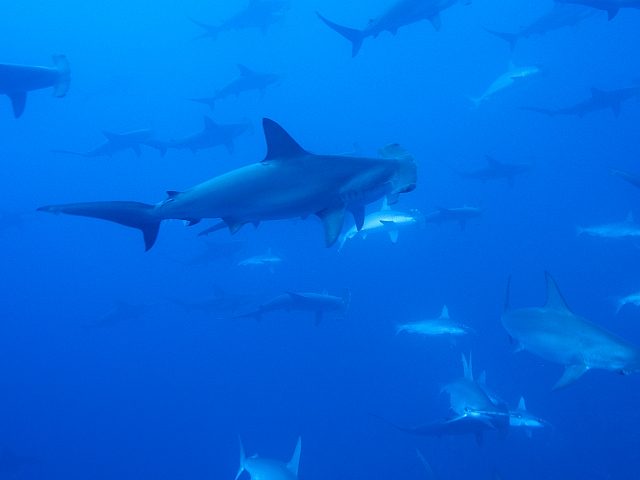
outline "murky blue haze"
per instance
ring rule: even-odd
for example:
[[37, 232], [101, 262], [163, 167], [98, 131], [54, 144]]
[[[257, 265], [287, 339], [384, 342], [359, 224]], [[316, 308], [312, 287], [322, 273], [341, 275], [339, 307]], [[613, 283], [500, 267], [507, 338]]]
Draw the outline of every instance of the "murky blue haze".
[[[20, 1], [5, 5], [0, 20], [1, 63], [52, 66], [51, 54], [65, 53], [71, 65], [71, 86], [65, 99], [51, 98], [51, 88], [29, 93], [24, 115], [15, 120], [7, 96], [0, 100], [0, 209], [22, 215], [22, 226], [0, 230], [0, 406], [0, 441], [16, 455], [40, 461], [0, 472], [5, 478], [94, 479], [232, 479], [238, 469], [238, 433], [249, 453], [288, 461], [299, 435], [303, 438], [299, 479], [428, 479], [414, 449], [420, 449], [440, 479], [489, 479], [495, 466], [505, 479], [633, 479], [640, 473], [640, 378], [593, 369], [566, 390], [551, 391], [564, 368], [527, 352], [516, 354], [500, 322], [507, 279], [512, 274], [511, 305], [517, 308], [544, 304], [544, 270], [553, 274], [572, 311], [638, 344], [640, 340], [640, 310], [628, 305], [617, 314], [608, 297], [640, 290], [640, 253], [631, 241], [576, 236], [576, 227], [623, 221], [630, 210], [640, 215], [640, 191], [607, 171], [608, 166], [639, 174], [640, 106], [634, 98], [624, 102], [618, 118], [608, 109], [586, 115], [549, 117], [517, 107], [561, 108], [589, 97], [591, 86], [606, 90], [629, 87], [640, 72], [640, 12], [625, 8], [610, 22], [605, 12], [571, 27], [520, 40], [511, 53], [509, 44], [482, 29], [514, 32], [552, 7], [552, 3], [496, 0], [457, 4], [441, 13], [441, 31], [424, 21], [365, 40], [357, 57], [351, 58], [351, 44], [317, 19], [314, 10], [342, 25], [361, 28], [389, 4], [388, 0], [352, 2], [293, 0], [283, 20], [261, 35], [259, 28], [222, 32], [216, 40], [188, 41], [203, 32], [188, 17], [216, 25], [246, 6], [246, 1]], [[319, 220], [263, 222], [257, 229], [247, 225], [234, 237], [248, 242], [236, 260], [271, 250], [285, 259], [273, 271], [232, 267], [223, 259], [195, 267], [180, 264], [205, 250], [205, 239], [195, 235], [213, 221], [186, 228], [179, 220], [164, 223], [155, 246], [145, 254], [139, 231], [100, 220], [35, 212], [41, 205], [106, 200], [132, 200], [153, 204], [165, 198], [165, 190], [184, 190], [219, 174], [263, 159], [266, 149], [260, 122], [263, 116], [278, 121], [304, 148], [317, 153], [345, 153], [355, 141], [369, 157], [385, 144], [397, 142], [413, 154], [418, 165], [417, 189], [399, 199], [398, 210], [486, 205], [482, 222], [470, 221], [463, 232], [455, 222], [401, 230], [395, 246], [386, 234], [348, 240], [342, 250], [325, 247]], [[402, 425], [416, 425], [448, 416], [449, 398], [439, 388], [462, 376], [461, 354], [472, 351], [475, 377], [486, 369], [488, 385], [514, 408], [523, 395], [529, 410], [552, 423], [556, 429], [535, 430], [531, 439], [513, 427], [505, 440], [488, 431], [481, 447], [471, 435], [438, 438], [410, 436], [368, 415], [374, 413]], [[213, 294], [213, 284], [229, 292], [259, 292], [261, 303], [286, 291], [353, 293], [348, 315], [341, 322], [330, 314], [316, 327], [312, 312], [266, 313], [260, 322], [185, 310], [162, 296], [193, 300]], [[121, 133], [153, 125], [157, 139], [165, 141], [202, 129], [204, 114], [221, 123], [237, 123], [245, 115], [255, 124], [255, 134], [237, 137], [233, 156], [222, 146], [198, 151], [171, 150], [164, 156], [143, 145], [140, 159], [130, 150], [94, 159], [58, 154], [53, 149], [87, 151], [103, 141], [102, 131]], [[208, 96], [237, 75], [237, 62], [259, 71], [285, 74], [280, 85], [219, 101], [214, 110], [186, 99]], [[445, 303], [456, 318], [480, 332], [451, 345], [447, 339], [395, 332], [395, 324], [437, 316]], [[483, 166], [485, 154], [505, 162], [537, 162], [530, 176], [518, 176], [510, 189], [505, 179], [488, 183], [458, 177], [444, 162], [465, 172]], [[498, 94], [474, 110], [466, 95], [479, 96], [511, 61], [518, 67], [543, 63], [548, 73]], [[115, 307], [115, 301], [154, 305], [150, 314], [91, 330], [82, 329]], [[211, 242], [230, 241], [228, 230], [209, 235]]]

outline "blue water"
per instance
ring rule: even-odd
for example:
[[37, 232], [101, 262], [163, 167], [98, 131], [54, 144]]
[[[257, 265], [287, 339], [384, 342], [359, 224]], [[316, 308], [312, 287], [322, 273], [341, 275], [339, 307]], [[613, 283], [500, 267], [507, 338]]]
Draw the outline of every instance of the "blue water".
[[[216, 25], [247, 5], [244, 0], [222, 2], [22, 1], [4, 5], [0, 21], [1, 62], [51, 66], [52, 53], [65, 53], [71, 65], [71, 87], [65, 99], [51, 98], [51, 89], [30, 92], [23, 117], [15, 121], [6, 96], [0, 102], [0, 209], [22, 214], [23, 226], [0, 230], [0, 442], [17, 455], [41, 460], [0, 474], [7, 478], [34, 479], [233, 478], [238, 469], [238, 433], [249, 453], [289, 461], [299, 434], [302, 438], [300, 479], [427, 479], [414, 448], [422, 452], [440, 479], [489, 479], [495, 466], [505, 479], [633, 479], [640, 473], [640, 377], [591, 370], [566, 390], [551, 391], [564, 368], [525, 352], [515, 354], [500, 321], [507, 278], [511, 274], [511, 305], [517, 308], [543, 305], [545, 269], [553, 274], [572, 311], [636, 343], [640, 342], [639, 310], [628, 305], [616, 317], [608, 296], [638, 292], [640, 252], [629, 242], [575, 236], [575, 227], [621, 221], [639, 205], [640, 191], [607, 171], [608, 166], [639, 174], [640, 106], [634, 99], [624, 102], [618, 119], [610, 110], [553, 119], [517, 107], [561, 108], [588, 97], [590, 86], [608, 90], [627, 87], [640, 72], [638, 11], [624, 9], [609, 23], [604, 14], [550, 33], [519, 40], [514, 51], [481, 27], [514, 32], [549, 9], [552, 2], [497, 1], [457, 4], [441, 13], [442, 27], [437, 34], [427, 20], [364, 41], [360, 54], [351, 59], [351, 45], [316, 18], [315, 9], [337, 23], [360, 29], [388, 5], [388, 0], [345, 2], [294, 1], [283, 22], [270, 27], [264, 38], [256, 28], [221, 33], [217, 40], [188, 41], [203, 32], [187, 16]], [[140, 232], [104, 221], [34, 212], [41, 205], [104, 200], [161, 201], [167, 190], [183, 190], [219, 174], [263, 159], [266, 149], [259, 121], [265, 116], [278, 122], [305, 148], [316, 153], [344, 153], [356, 140], [369, 157], [387, 143], [398, 142], [413, 154], [418, 165], [418, 187], [396, 205], [401, 210], [486, 204], [484, 219], [461, 232], [456, 222], [401, 231], [396, 246], [383, 234], [349, 240], [342, 251], [325, 248], [320, 222], [280, 221], [245, 227], [234, 237], [249, 241], [244, 256], [264, 253], [269, 247], [285, 259], [274, 271], [230, 267], [223, 259], [206, 266], [185, 267], [171, 258], [188, 259], [205, 249], [200, 225], [187, 228], [177, 221], [162, 225], [156, 246], [144, 254]], [[504, 441], [488, 431], [480, 448], [473, 437], [411, 437], [367, 415], [370, 411], [403, 425], [417, 425], [446, 416], [449, 400], [440, 387], [462, 376], [461, 353], [473, 352], [475, 376], [486, 369], [488, 385], [514, 408], [523, 395], [529, 410], [552, 423], [556, 430], [536, 430], [531, 440], [514, 428]], [[329, 315], [317, 328], [310, 312], [271, 313], [260, 321], [222, 319], [196, 311], [188, 313], [160, 295], [196, 299], [212, 294], [212, 283], [229, 292], [260, 292], [261, 302], [286, 291], [311, 292], [352, 290], [352, 304], [343, 322]], [[245, 115], [257, 126], [255, 135], [237, 137], [233, 156], [223, 146], [197, 152], [170, 150], [164, 157], [144, 146], [140, 159], [131, 151], [90, 159], [52, 154], [51, 149], [87, 151], [105, 139], [100, 131], [121, 133], [153, 125], [160, 141], [201, 130], [203, 114], [220, 123], [236, 123]], [[237, 62], [256, 70], [285, 74], [282, 85], [269, 87], [263, 100], [256, 90], [217, 102], [215, 112], [185, 99], [207, 96], [237, 75]], [[395, 324], [438, 315], [443, 305], [481, 333], [452, 345], [445, 339], [395, 334]], [[538, 162], [530, 176], [519, 176], [510, 190], [505, 180], [485, 183], [458, 178], [442, 161], [467, 171], [483, 166], [485, 154], [506, 162]], [[466, 95], [479, 96], [512, 60], [516, 67], [544, 63], [549, 73], [498, 95], [473, 111]], [[114, 307], [115, 300], [155, 306], [149, 315], [86, 332], [77, 324], [90, 324]], [[219, 243], [231, 239], [226, 230], [208, 238]]]

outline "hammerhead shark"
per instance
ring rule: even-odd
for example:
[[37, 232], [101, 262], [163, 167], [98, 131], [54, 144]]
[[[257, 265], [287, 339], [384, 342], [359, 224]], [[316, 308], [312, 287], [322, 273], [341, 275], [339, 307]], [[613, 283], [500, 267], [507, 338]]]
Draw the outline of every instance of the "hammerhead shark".
[[53, 96], [59, 98], [65, 96], [69, 88], [70, 80], [70, 70], [68, 61], [64, 55], [53, 55], [54, 67], [30, 66], [11, 64], [0, 64], [0, 93], [8, 96], [11, 100], [15, 119], [19, 118], [23, 113], [26, 103], [26, 96], [28, 91], [38, 90], [49, 87], [54, 87]]
[[64, 150], [52, 150], [53, 152], [83, 156], [88, 158], [106, 155], [110, 157], [115, 153], [130, 148], [134, 151], [137, 157], [141, 157], [141, 150], [140, 145], [146, 145], [159, 150], [162, 157], [166, 153], [167, 147], [165, 143], [154, 139], [154, 130], [150, 128], [133, 131], [121, 134], [116, 134], [104, 131], [101, 133], [108, 139], [103, 142], [93, 149], [86, 152], [79, 152]]
[[151, 311], [152, 307], [151, 305], [136, 305], [130, 304], [120, 301], [116, 301], [116, 307], [102, 316], [96, 321], [90, 324], [79, 325], [88, 331], [98, 327], [109, 325], [114, 325], [114, 324], [124, 320], [137, 319]]
[[241, 123], [235, 124], [219, 125], [205, 115], [204, 120], [204, 129], [193, 133], [177, 140], [171, 140], [167, 147], [178, 149], [188, 149], [195, 153], [198, 149], [211, 148], [223, 144], [231, 155], [234, 151], [233, 139], [244, 133], [253, 134], [253, 126], [251, 122], [248, 118], [244, 117]]
[[519, 342], [517, 351], [528, 350], [544, 359], [565, 365], [565, 372], [553, 388], [560, 389], [569, 386], [588, 370], [595, 368], [613, 371], [626, 375], [640, 370], [640, 348], [612, 333], [572, 313], [550, 274], [545, 271], [547, 296], [544, 307], [516, 309], [509, 309], [509, 280], [507, 287], [502, 324], [512, 340]]
[[481, 201], [478, 207], [470, 207], [466, 205], [462, 207], [445, 208], [441, 207], [436, 207], [437, 211], [425, 215], [424, 220], [427, 223], [436, 223], [439, 225], [444, 222], [451, 221], [458, 221], [460, 225], [460, 230], [464, 231], [468, 220], [473, 219], [480, 221], [484, 213], [484, 205]]
[[237, 311], [247, 307], [253, 307], [257, 302], [258, 294], [234, 293], [229, 293], [214, 285], [214, 294], [204, 298], [192, 301], [188, 301], [169, 296], [162, 297], [185, 308], [189, 313], [192, 309], [199, 310], [203, 310], [206, 314], [230, 312], [234, 315]]
[[267, 154], [262, 162], [245, 166], [215, 177], [184, 192], [169, 191], [167, 199], [154, 205], [128, 201], [112, 201], [43, 206], [37, 210], [57, 214], [62, 213], [103, 219], [142, 230], [147, 251], [155, 244], [161, 221], [169, 219], [187, 220], [191, 226], [204, 218], [222, 218], [232, 233], [236, 233], [246, 222], [258, 225], [261, 221], [305, 217], [315, 213], [322, 221], [325, 235], [325, 244], [328, 248], [335, 243], [342, 227], [346, 211], [352, 212], [357, 224], [364, 219], [364, 206], [386, 196], [389, 204], [397, 203], [400, 194], [414, 190], [417, 180], [417, 166], [412, 156], [398, 144], [391, 144], [381, 150], [384, 158], [374, 158], [312, 154], [300, 147], [290, 135], [274, 121], [264, 118], [263, 125], [267, 146]]
[[564, 3], [554, 2], [552, 9], [548, 11], [527, 25], [522, 27], [518, 33], [507, 33], [484, 29], [489, 32], [509, 42], [511, 51], [515, 48], [517, 40], [529, 37], [536, 34], [543, 35], [550, 31], [562, 28], [566, 26], [575, 27], [583, 20], [593, 16], [598, 13], [592, 8]]
[[193, 40], [210, 37], [215, 41], [220, 32], [232, 30], [238, 30], [255, 27], [259, 28], [264, 36], [269, 26], [280, 21], [284, 18], [284, 12], [290, 8], [290, 2], [279, 0], [249, 0], [248, 6], [217, 26], [205, 24], [189, 18], [189, 19], [207, 31]]
[[489, 180], [503, 179], [507, 179], [510, 188], [513, 186], [516, 175], [529, 173], [535, 168], [535, 162], [533, 159], [530, 164], [511, 163], [501, 162], [487, 155], [485, 157], [487, 161], [487, 166], [468, 172], [461, 172], [449, 165], [444, 163], [462, 178], [475, 179], [481, 180], [483, 184]]
[[640, 189], [640, 176], [630, 173], [613, 168], [609, 168], [610, 172], [615, 175], [616, 175], [630, 183]]
[[414, 333], [431, 336], [447, 335], [451, 337], [451, 342], [455, 344], [455, 337], [470, 334], [477, 335], [476, 331], [460, 322], [450, 319], [449, 312], [445, 304], [439, 317], [435, 318], [419, 320], [414, 322], [396, 325], [396, 334], [405, 331], [409, 333]]
[[[408, 25], [424, 20], [429, 20], [437, 32], [441, 25], [440, 12], [454, 5], [458, 0], [397, 0], [376, 18], [370, 20], [366, 26], [361, 30], [341, 26], [328, 20], [317, 12], [315, 13], [321, 21], [348, 40], [352, 42], [352, 57], [356, 56], [360, 49], [364, 39], [370, 36], [376, 38], [381, 32], [388, 31], [395, 36], [400, 27]], [[472, 0], [459, 0], [462, 5], [469, 5]]]
[[221, 100], [230, 95], [239, 96], [241, 93], [253, 90], [259, 90], [260, 95], [260, 99], [264, 98], [267, 86], [274, 84], [278, 84], [282, 81], [283, 75], [277, 74], [257, 72], [249, 69], [241, 64], [236, 64], [240, 72], [239, 76], [232, 80], [214, 93], [213, 97], [195, 98], [189, 100], [201, 103], [207, 104], [213, 112], [217, 100]]
[[582, 5], [606, 11], [608, 15], [608, 20], [613, 19], [617, 14], [620, 8], [631, 8], [640, 9], [640, 0], [557, 0], [555, 1]]
[[559, 115], [577, 115], [581, 117], [588, 113], [611, 108], [616, 118], [619, 116], [622, 102], [634, 96], [640, 99], [640, 79], [635, 79], [636, 86], [609, 91], [605, 91], [595, 88], [591, 88], [591, 97], [570, 106], [558, 109], [548, 109], [533, 107], [518, 107], [522, 110], [525, 110], [547, 114], [551, 117]]
[[287, 463], [272, 459], [262, 458], [256, 454], [250, 457], [247, 457], [240, 437], [240, 465], [239, 470], [235, 478], [237, 480], [243, 471], [247, 470], [253, 480], [298, 480], [299, 463], [301, 450], [301, 438], [299, 437], [291, 460]]

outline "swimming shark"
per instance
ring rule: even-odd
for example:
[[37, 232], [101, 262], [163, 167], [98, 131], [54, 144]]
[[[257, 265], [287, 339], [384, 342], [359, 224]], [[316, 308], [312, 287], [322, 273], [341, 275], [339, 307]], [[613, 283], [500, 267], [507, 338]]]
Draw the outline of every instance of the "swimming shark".
[[[400, 27], [408, 25], [424, 20], [429, 20], [438, 32], [441, 25], [440, 12], [454, 5], [458, 0], [397, 0], [383, 12], [375, 18], [370, 20], [366, 26], [361, 30], [345, 27], [329, 21], [318, 12], [315, 13], [321, 21], [352, 43], [352, 57], [356, 56], [360, 49], [364, 39], [370, 36], [376, 38], [381, 32], [388, 31], [395, 36]], [[459, 0], [462, 5], [469, 5], [472, 0]]]
[[396, 325], [396, 334], [404, 331], [411, 333], [415, 333], [423, 335], [435, 336], [442, 335], [449, 335], [453, 344], [455, 344], [455, 337], [470, 334], [478, 335], [475, 330], [459, 322], [450, 319], [448, 308], [444, 305], [440, 317], [432, 319], [425, 319], [414, 322]]
[[543, 73], [546, 70], [540, 65], [517, 67], [510, 61], [508, 71], [497, 78], [485, 91], [480, 97], [474, 97], [468, 96], [474, 107], [478, 108], [483, 101], [487, 100], [496, 94], [516, 85], [520, 85], [529, 80]]
[[252, 480], [298, 480], [299, 463], [301, 450], [301, 438], [299, 437], [291, 460], [287, 463], [272, 459], [261, 458], [256, 454], [247, 458], [241, 439], [240, 440], [240, 465], [239, 470], [235, 478], [237, 480], [245, 469], [251, 476]]
[[629, 212], [625, 221], [617, 223], [599, 225], [588, 227], [577, 227], [577, 236], [585, 233], [591, 236], [606, 238], [640, 237], [640, 224], [635, 223], [634, 221], [632, 212]]
[[54, 86], [53, 96], [59, 98], [65, 96], [69, 88], [70, 80], [70, 71], [68, 59], [63, 55], [53, 55], [54, 67], [31, 66], [11, 64], [0, 64], [0, 93], [8, 96], [11, 101], [15, 118], [19, 118], [23, 113], [26, 103], [27, 92]]
[[527, 411], [524, 399], [525, 398], [521, 397], [520, 398], [517, 408], [509, 411], [510, 415], [509, 419], [511, 427], [524, 429], [523, 430], [525, 434], [528, 438], [531, 438], [533, 429], [549, 428], [553, 429], [553, 425], [539, 417], [536, 416]]
[[103, 142], [93, 149], [86, 152], [79, 152], [64, 150], [53, 150], [51, 152], [77, 155], [89, 158], [106, 155], [110, 157], [117, 152], [126, 150], [130, 148], [134, 151], [137, 157], [141, 157], [141, 152], [140, 145], [143, 144], [159, 150], [162, 157], [166, 153], [167, 147], [163, 142], [154, 139], [154, 132], [153, 128], [147, 128], [133, 131], [121, 134], [116, 134], [104, 131], [101, 133], [108, 139]]
[[612, 168], [609, 168], [610, 172], [615, 175], [616, 175], [630, 183], [640, 189], [640, 176]]
[[96, 321], [90, 324], [79, 324], [88, 331], [98, 327], [114, 324], [124, 320], [133, 320], [138, 319], [151, 311], [153, 305], [135, 305], [116, 300], [116, 307], [102, 316]]
[[631, 8], [640, 9], [640, 0], [556, 0], [554, 1], [561, 2], [581, 5], [607, 11], [608, 16], [608, 20], [613, 19], [617, 14], [620, 8]]
[[504, 310], [501, 321], [510, 338], [520, 343], [517, 350], [527, 350], [542, 358], [565, 366], [565, 372], [553, 388], [560, 389], [569, 386], [588, 370], [596, 368], [617, 372], [626, 375], [640, 370], [640, 349], [622, 338], [572, 313], [550, 274], [545, 271], [547, 298], [544, 307], [516, 309], [509, 309], [509, 280], [505, 299]]
[[243, 267], [247, 266], [252, 268], [259, 267], [266, 267], [269, 269], [270, 273], [274, 273], [274, 266], [279, 263], [283, 261], [282, 257], [272, 254], [271, 248], [269, 247], [266, 253], [267, 254], [251, 256], [241, 261], [236, 265]]
[[244, 133], [253, 134], [253, 126], [251, 122], [248, 118], [244, 117], [239, 124], [233, 124], [221, 125], [217, 124], [206, 115], [204, 118], [204, 129], [185, 136], [177, 140], [171, 140], [167, 146], [176, 149], [188, 149], [195, 153], [200, 149], [210, 148], [221, 145], [225, 146], [231, 155], [234, 151], [234, 145], [233, 140]]
[[215, 92], [212, 97], [198, 98], [194, 98], [188, 99], [197, 102], [207, 104], [213, 112], [217, 100], [222, 100], [231, 95], [238, 97], [241, 93], [253, 90], [259, 90], [261, 100], [266, 92], [266, 87], [273, 84], [278, 84], [282, 81], [283, 75], [279, 74], [265, 73], [253, 71], [240, 64], [236, 64], [240, 72], [239, 76], [234, 79]]
[[535, 166], [535, 161], [533, 158], [530, 164], [511, 163], [501, 162], [487, 155], [485, 157], [487, 161], [487, 166], [468, 172], [460, 172], [448, 164], [444, 163], [461, 177], [464, 178], [481, 180], [483, 184], [489, 180], [507, 179], [510, 188], [513, 186], [516, 175], [525, 174], [532, 172]]
[[436, 223], [440, 226], [443, 222], [452, 221], [459, 221], [461, 232], [465, 229], [467, 220], [473, 219], [477, 219], [479, 223], [484, 213], [484, 205], [481, 201], [478, 207], [471, 207], [467, 206], [450, 208], [436, 207], [437, 211], [424, 215], [424, 221], [428, 223]]
[[511, 50], [514, 50], [517, 40], [523, 38], [527, 38], [535, 34], [543, 35], [550, 31], [562, 28], [566, 26], [570, 26], [574, 28], [583, 20], [594, 16], [597, 12], [591, 8], [565, 3], [554, 2], [553, 7], [535, 20], [527, 25], [522, 27], [518, 33], [507, 33], [490, 30], [485, 28], [485, 30], [509, 42]]
[[346, 240], [359, 236], [365, 239], [370, 233], [387, 232], [393, 244], [397, 242], [399, 229], [411, 226], [424, 227], [423, 217], [418, 210], [412, 210], [408, 213], [401, 212], [392, 210], [385, 199], [380, 211], [367, 215], [358, 230], [358, 225], [354, 225], [343, 235], [339, 236], [339, 246], [338, 251], [342, 249]]
[[311, 311], [315, 312], [315, 324], [319, 325], [323, 318], [325, 312], [338, 312], [338, 319], [342, 319], [347, 312], [350, 304], [351, 294], [349, 289], [344, 289], [341, 297], [329, 295], [326, 291], [321, 294], [313, 293], [297, 293], [289, 292], [275, 297], [258, 307], [256, 311], [233, 318], [253, 317], [259, 322], [262, 314], [280, 310], [285, 310], [288, 314], [291, 310], [304, 311]]
[[190, 18], [189, 19], [207, 31], [193, 39], [194, 40], [211, 37], [214, 42], [217, 38], [218, 34], [225, 31], [235, 30], [239, 30], [247, 28], [259, 28], [264, 37], [269, 26], [282, 20], [286, 10], [290, 9], [290, 2], [278, 0], [249, 0], [249, 4], [243, 9], [224, 22], [217, 26], [202, 23]]
[[214, 294], [198, 300], [188, 301], [165, 295], [164, 298], [184, 308], [189, 312], [192, 310], [203, 310], [206, 314], [221, 313], [231, 313], [235, 315], [241, 309], [254, 306], [257, 302], [258, 298], [258, 294], [234, 293], [229, 293], [214, 285]]
[[[609, 91], [605, 91], [595, 88], [591, 88], [591, 97], [568, 107], [557, 109], [548, 109], [533, 107], [518, 107], [522, 110], [532, 111], [546, 114], [552, 117], [559, 115], [577, 115], [582, 118], [585, 114], [605, 109], [611, 108], [616, 118], [619, 116], [622, 102], [634, 96], [640, 99], [640, 84], [637, 86]], [[634, 81], [639, 82], [639, 80]]]
[[384, 154], [383, 158], [322, 155], [311, 154], [303, 149], [277, 123], [265, 118], [263, 124], [267, 146], [267, 154], [262, 162], [239, 168], [213, 178], [184, 192], [169, 191], [167, 199], [155, 205], [127, 201], [95, 202], [44, 206], [37, 210], [57, 214], [62, 213], [103, 219], [142, 230], [147, 251], [156, 240], [160, 224], [163, 220], [174, 219], [189, 221], [190, 226], [205, 218], [220, 218], [225, 221], [231, 233], [235, 233], [246, 223], [258, 224], [262, 221], [303, 217], [315, 214], [322, 220], [325, 236], [325, 244], [328, 248], [338, 239], [346, 211], [354, 212], [354, 218], [364, 218], [364, 206], [386, 196], [390, 204], [397, 203], [400, 194], [414, 190], [417, 180], [417, 166], [412, 156], [398, 144], [392, 144], [381, 150]]

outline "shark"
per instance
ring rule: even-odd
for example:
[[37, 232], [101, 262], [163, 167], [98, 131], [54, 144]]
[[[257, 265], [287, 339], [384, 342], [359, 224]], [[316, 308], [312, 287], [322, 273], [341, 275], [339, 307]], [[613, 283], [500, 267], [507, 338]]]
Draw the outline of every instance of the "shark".
[[460, 225], [460, 230], [464, 231], [468, 220], [473, 219], [480, 221], [484, 213], [484, 205], [481, 201], [478, 207], [471, 207], [467, 206], [450, 208], [436, 207], [437, 211], [425, 215], [424, 221], [428, 223], [436, 223], [440, 226], [443, 222], [452, 221], [458, 221]]
[[192, 22], [193, 22], [207, 31], [193, 39], [211, 38], [214, 42], [221, 32], [233, 30], [240, 30], [248, 28], [259, 28], [263, 36], [266, 35], [267, 29], [270, 25], [277, 23], [283, 20], [286, 11], [290, 9], [290, 2], [286, 0], [249, 0], [249, 4], [243, 9], [224, 22], [217, 26], [207, 24], [199, 22], [189, 17]]
[[513, 186], [516, 175], [531, 173], [535, 167], [535, 160], [533, 159], [529, 164], [501, 162], [487, 155], [485, 157], [487, 162], [487, 166], [468, 172], [461, 172], [449, 165], [444, 163], [462, 178], [481, 180], [482, 184], [490, 180], [507, 179], [510, 188]]
[[102, 316], [96, 321], [90, 324], [84, 324], [78, 325], [89, 331], [96, 328], [114, 324], [124, 320], [134, 320], [138, 319], [152, 310], [152, 305], [135, 305], [116, 300], [116, 307]]
[[404, 324], [398, 324], [396, 327], [396, 334], [404, 331], [411, 333], [415, 333], [423, 335], [433, 336], [446, 335], [450, 336], [452, 343], [455, 343], [455, 337], [469, 334], [478, 335], [475, 330], [459, 322], [451, 320], [446, 304], [442, 309], [440, 316], [432, 319], [426, 319]]
[[407, 213], [392, 210], [385, 199], [380, 211], [367, 215], [364, 220], [362, 225], [359, 230], [357, 225], [353, 225], [345, 234], [339, 237], [339, 246], [338, 251], [342, 249], [346, 241], [360, 235], [364, 240], [369, 234], [381, 232], [386, 232], [389, 236], [392, 243], [395, 244], [398, 239], [398, 229], [414, 226], [420, 228], [424, 228], [424, 219], [421, 213], [414, 209]]
[[161, 221], [171, 219], [185, 220], [194, 225], [204, 218], [222, 218], [233, 235], [246, 223], [257, 225], [262, 221], [286, 219], [316, 215], [322, 220], [326, 247], [332, 246], [339, 236], [347, 210], [353, 214], [357, 224], [363, 225], [364, 206], [386, 196], [390, 204], [396, 204], [400, 195], [414, 190], [417, 182], [417, 166], [412, 155], [397, 144], [391, 144], [382, 149], [383, 158], [375, 158], [311, 154], [305, 150], [276, 122], [265, 118], [262, 122], [268, 149], [264, 160], [222, 174], [183, 192], [169, 191], [168, 198], [154, 205], [129, 201], [91, 202], [42, 206], [38, 211], [103, 219], [142, 230], [146, 251], [155, 243]]
[[548, 109], [533, 107], [518, 107], [522, 110], [531, 111], [546, 114], [552, 117], [560, 115], [577, 115], [581, 118], [588, 113], [611, 108], [616, 118], [619, 116], [622, 102], [634, 96], [640, 99], [640, 79], [634, 80], [639, 83], [637, 86], [608, 91], [604, 91], [596, 88], [591, 87], [591, 96], [588, 98], [570, 106], [558, 109]]
[[539, 417], [536, 416], [527, 411], [524, 398], [521, 396], [517, 408], [509, 411], [510, 415], [509, 419], [511, 427], [522, 429], [528, 438], [532, 438], [532, 431], [535, 429], [549, 428], [553, 429], [553, 425]]
[[520, 29], [518, 33], [510, 33], [494, 31], [485, 28], [485, 30], [500, 38], [509, 42], [511, 51], [513, 51], [518, 40], [522, 38], [528, 38], [533, 35], [543, 35], [550, 31], [562, 28], [567, 26], [576, 28], [580, 22], [597, 14], [594, 9], [567, 3], [554, 2], [553, 7], [539, 17]]
[[299, 437], [291, 460], [287, 463], [273, 459], [261, 458], [256, 454], [250, 457], [247, 457], [240, 437], [240, 468], [234, 480], [237, 480], [245, 469], [251, 476], [252, 480], [298, 480], [299, 463], [301, 450], [301, 438]]
[[537, 65], [521, 67], [516, 67], [510, 60], [507, 72], [499, 76], [485, 91], [480, 97], [467, 96], [475, 108], [478, 108], [482, 102], [488, 100], [496, 94], [510, 88], [523, 83], [542, 74], [545, 70], [541, 65]]
[[616, 306], [615, 316], [618, 313], [622, 307], [628, 304], [636, 305], [636, 307], [640, 306], [640, 292], [636, 292], [626, 296], [614, 296], [610, 298]]
[[137, 157], [141, 157], [141, 150], [140, 145], [146, 145], [159, 150], [162, 157], [166, 153], [167, 147], [165, 143], [154, 139], [154, 131], [153, 128], [141, 129], [121, 134], [116, 134], [104, 131], [102, 133], [107, 139], [94, 148], [86, 152], [79, 152], [64, 150], [52, 150], [52, 152], [59, 153], [77, 155], [89, 158], [107, 155], [110, 157], [115, 153], [126, 150], [130, 148], [134, 151]]
[[640, 0], [556, 0], [554, 1], [586, 6], [606, 11], [608, 15], [608, 20], [613, 19], [621, 8], [631, 8], [640, 9]]
[[52, 87], [54, 88], [53, 96], [59, 98], [64, 97], [69, 89], [70, 81], [70, 69], [68, 59], [63, 55], [53, 55], [54, 67], [32, 66], [13, 64], [0, 64], [0, 93], [8, 96], [11, 101], [15, 119], [19, 118], [25, 110], [27, 92]]
[[238, 124], [219, 125], [205, 115], [204, 120], [204, 129], [185, 136], [177, 140], [171, 140], [168, 145], [168, 148], [181, 149], [188, 149], [195, 153], [200, 149], [210, 148], [221, 145], [225, 146], [231, 155], [234, 151], [234, 145], [233, 140], [244, 133], [253, 134], [253, 126], [250, 120], [246, 117]]
[[630, 173], [613, 168], [609, 168], [610, 172], [615, 175], [616, 175], [630, 183], [640, 189], [640, 176]]
[[304, 311], [311, 311], [315, 312], [315, 324], [319, 325], [323, 318], [325, 312], [337, 312], [338, 319], [342, 319], [346, 314], [350, 305], [351, 294], [349, 289], [344, 289], [340, 297], [329, 295], [325, 290], [322, 294], [314, 293], [299, 293], [289, 292], [275, 297], [258, 307], [256, 311], [233, 318], [253, 317], [260, 322], [262, 314], [280, 310], [285, 310], [288, 314], [291, 310]]
[[282, 262], [284, 260], [280, 256], [273, 254], [270, 246], [265, 254], [252, 256], [240, 261], [237, 265], [243, 267], [249, 267], [253, 268], [260, 267], [268, 267], [269, 271], [273, 274], [275, 265]]
[[598, 225], [589, 227], [577, 227], [577, 236], [585, 233], [589, 235], [604, 238], [611, 238], [615, 239], [624, 238], [635, 238], [640, 236], [640, 224], [635, 223], [632, 212], [629, 212], [624, 222]]
[[515, 309], [509, 309], [509, 292], [510, 278], [507, 287], [503, 314], [501, 318], [502, 324], [511, 339], [519, 344], [516, 351], [527, 350], [542, 358], [565, 366], [565, 372], [554, 386], [555, 390], [568, 387], [587, 371], [591, 369], [600, 369], [617, 372], [626, 375], [640, 370], [640, 349], [626, 340], [583, 318], [576, 315], [571, 311], [551, 275], [545, 271], [547, 298], [544, 307]]
[[[455, 4], [458, 0], [397, 0], [375, 18], [370, 20], [366, 26], [361, 30], [345, 27], [329, 21], [318, 12], [315, 13], [321, 21], [352, 43], [352, 58], [356, 56], [360, 49], [364, 39], [371, 36], [375, 38], [384, 31], [388, 31], [395, 36], [399, 28], [424, 20], [429, 20], [437, 32], [440, 30], [441, 24], [440, 13]], [[472, 0], [459, 0], [462, 5], [469, 5]]]
[[264, 98], [267, 86], [275, 84], [279, 85], [283, 79], [283, 75], [270, 73], [257, 72], [249, 69], [241, 64], [237, 64], [239, 71], [239, 76], [232, 80], [214, 93], [212, 97], [198, 98], [192, 98], [188, 100], [208, 105], [213, 112], [215, 104], [218, 100], [222, 100], [231, 95], [238, 97], [241, 93], [254, 90], [258, 90], [260, 95], [260, 99]]
[[214, 294], [210, 296], [197, 300], [192, 301], [188, 301], [169, 296], [162, 297], [182, 307], [188, 312], [192, 310], [201, 310], [208, 314], [229, 312], [233, 314], [244, 308], [253, 307], [257, 302], [258, 294], [234, 293], [229, 293], [214, 285]]

